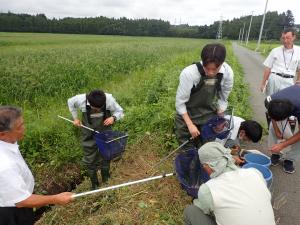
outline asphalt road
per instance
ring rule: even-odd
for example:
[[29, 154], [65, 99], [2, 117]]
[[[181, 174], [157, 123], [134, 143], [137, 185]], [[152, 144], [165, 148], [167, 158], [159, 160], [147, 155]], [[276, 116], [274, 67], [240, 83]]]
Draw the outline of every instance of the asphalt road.
[[[273, 171], [273, 182], [271, 188], [273, 206], [276, 220], [276, 224], [285, 225], [300, 225], [300, 164], [298, 160], [296, 163], [296, 172], [293, 174], [288, 174], [283, 171], [281, 165], [269, 168]], [[264, 101], [265, 97], [259, 90], [264, 68], [262, 64], [264, 59], [260, 54], [242, 47], [235, 43], [233, 45], [234, 52], [243, 68], [245, 76], [245, 80], [249, 85], [251, 95], [249, 99], [254, 113], [253, 115], [253, 119], [266, 124]], [[260, 143], [247, 145], [247, 149], [257, 149], [269, 155], [267, 144], [267, 137], [264, 137]]]

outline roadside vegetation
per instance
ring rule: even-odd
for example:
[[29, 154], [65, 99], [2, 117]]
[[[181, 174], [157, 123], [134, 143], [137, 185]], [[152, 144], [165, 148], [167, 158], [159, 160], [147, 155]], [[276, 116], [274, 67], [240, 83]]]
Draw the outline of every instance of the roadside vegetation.
[[[269, 41], [265, 41], [261, 42], [260, 46], [258, 51], [266, 58], [272, 49], [281, 45], [280, 41], [271, 40]], [[242, 45], [252, 50], [255, 50], [257, 46], [257, 41], [250, 41], [247, 46], [244, 44]], [[295, 45], [299, 45], [300, 43], [300, 41], [295, 41]]]
[[[280, 42], [278, 41], [266, 41], [261, 43], [258, 51], [265, 57], [267, 57], [271, 50], [276, 47], [280, 46]], [[257, 45], [257, 41], [249, 41], [247, 47], [245, 44], [244, 46], [254, 51], [256, 49]]]
[[[70, 118], [66, 102], [69, 97], [98, 88], [113, 94], [125, 111], [125, 118], [116, 125], [114, 129], [125, 131], [129, 133], [129, 142], [122, 159], [112, 164], [112, 178], [107, 185], [111, 185], [147, 177], [154, 174], [159, 174], [163, 171], [169, 172], [173, 170], [171, 160], [160, 167], [158, 172], [149, 170], [163, 155], [177, 147], [173, 131], [173, 124], [175, 97], [179, 74], [184, 67], [198, 60], [201, 48], [211, 40], [169, 38], [131, 37], [85, 35], [35, 34], [23, 33], [0, 33], [0, 77], [1, 81], [0, 104], [13, 104], [23, 107], [26, 125], [26, 137], [21, 143], [22, 153], [36, 176], [36, 193], [55, 193], [67, 190], [80, 192], [89, 190], [89, 181], [84, 179], [80, 166], [81, 150], [78, 130], [68, 123], [59, 119], [56, 115], [62, 115]], [[181, 190], [176, 178], [167, 178], [160, 181], [154, 181], [148, 184], [125, 188], [79, 199], [65, 207], [53, 207], [39, 220], [38, 224], [164, 224], [182, 224], [182, 211], [187, 204], [191, 203], [191, 199]], [[229, 100], [230, 106], [235, 108], [235, 114], [247, 118], [251, 118], [251, 111], [248, 101], [248, 88], [243, 82], [242, 70], [232, 52], [230, 41], [225, 43], [228, 53], [227, 60], [235, 72], [235, 84]]]

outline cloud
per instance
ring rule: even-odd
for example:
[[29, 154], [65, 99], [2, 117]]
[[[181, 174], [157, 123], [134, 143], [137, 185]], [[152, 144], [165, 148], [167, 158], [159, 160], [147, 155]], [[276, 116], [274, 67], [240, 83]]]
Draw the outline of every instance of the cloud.
[[[0, 11], [5, 12], [9, 11], [19, 13], [27, 13], [32, 14], [43, 13], [50, 18], [54, 17], [58, 18], [69, 17], [90, 17], [101, 16], [120, 18], [118, 17], [137, 18], [148, 18], [168, 20], [172, 23], [187, 23], [191, 25], [198, 25], [211, 24], [222, 16], [224, 20], [229, 20], [243, 16], [250, 15], [253, 10], [255, 15], [263, 14], [266, 1], [260, 0], [249, 0], [245, 1], [237, 0], [215, 0], [211, 1], [189, 0], [84, 0], [31, 0], [0, 0]], [[269, 1], [268, 6], [268, 10], [273, 11], [284, 12], [288, 9], [291, 9], [295, 17], [295, 22], [300, 24], [300, 11], [295, 9], [300, 7], [300, 0], [289, 0], [289, 4], [283, 1]]]

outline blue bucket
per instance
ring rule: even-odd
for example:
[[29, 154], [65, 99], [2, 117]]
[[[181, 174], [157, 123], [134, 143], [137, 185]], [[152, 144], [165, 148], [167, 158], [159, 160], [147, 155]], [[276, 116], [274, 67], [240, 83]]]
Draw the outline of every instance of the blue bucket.
[[272, 182], [272, 176], [273, 178], [271, 170], [265, 166], [259, 164], [253, 163], [248, 163], [241, 167], [246, 169], [249, 168], [254, 168], [260, 171], [264, 178], [267, 183], [267, 186], [270, 187]]
[[268, 167], [271, 165], [271, 161], [267, 156], [260, 154], [253, 153], [249, 153], [244, 156], [246, 162], [249, 163], [253, 163], [258, 164], [263, 166]]

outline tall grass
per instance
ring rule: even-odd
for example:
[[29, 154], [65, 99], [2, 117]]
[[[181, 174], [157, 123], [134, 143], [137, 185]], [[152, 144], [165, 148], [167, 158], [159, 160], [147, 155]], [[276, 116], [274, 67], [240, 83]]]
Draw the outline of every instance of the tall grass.
[[[114, 95], [119, 103], [125, 110], [125, 118], [116, 124], [115, 129], [129, 132], [129, 146], [135, 144], [126, 157], [134, 162], [135, 158], [141, 156], [144, 149], [157, 157], [178, 146], [173, 133], [175, 106], [175, 96], [180, 72], [186, 66], [198, 60], [202, 46], [211, 41], [207, 40], [168, 38], [129, 37], [86, 35], [19, 34], [13, 33], [0, 33], [0, 76], [1, 82], [0, 103], [18, 105], [23, 108], [27, 129], [25, 138], [20, 145], [26, 159], [37, 175], [42, 165], [46, 169], [58, 168], [62, 165], [71, 162], [78, 163], [82, 155], [79, 139], [79, 130], [67, 123], [58, 119], [56, 115], [62, 115], [70, 117], [66, 103], [68, 98], [79, 93], [85, 93], [95, 88], [99, 88]], [[248, 90], [243, 81], [242, 70], [232, 52], [231, 45], [227, 41], [226, 45], [228, 53], [227, 61], [233, 68], [235, 75], [235, 84], [229, 99], [230, 105], [235, 108], [236, 114], [245, 118], [251, 118], [248, 101]], [[153, 221], [160, 221], [164, 224], [177, 224], [181, 219], [181, 209], [176, 208], [180, 203], [182, 197], [178, 197], [176, 207], [169, 207], [162, 202], [156, 212], [151, 214]], [[104, 199], [101, 203], [105, 205], [103, 212], [107, 212], [113, 204]], [[151, 143], [144, 145], [137, 144], [146, 136], [150, 136]], [[74, 220], [69, 220], [63, 217], [65, 221], [51, 222], [51, 224], [72, 224]], [[84, 222], [88, 216], [82, 211], [78, 224]], [[119, 163], [117, 171], [122, 171], [122, 163]], [[109, 221], [114, 221], [114, 214], [110, 214]], [[147, 221], [147, 212], [144, 212], [143, 220]], [[119, 198], [123, 198], [124, 192], [120, 191]], [[92, 210], [89, 206], [86, 210]], [[96, 222], [90, 224], [100, 224]]]

